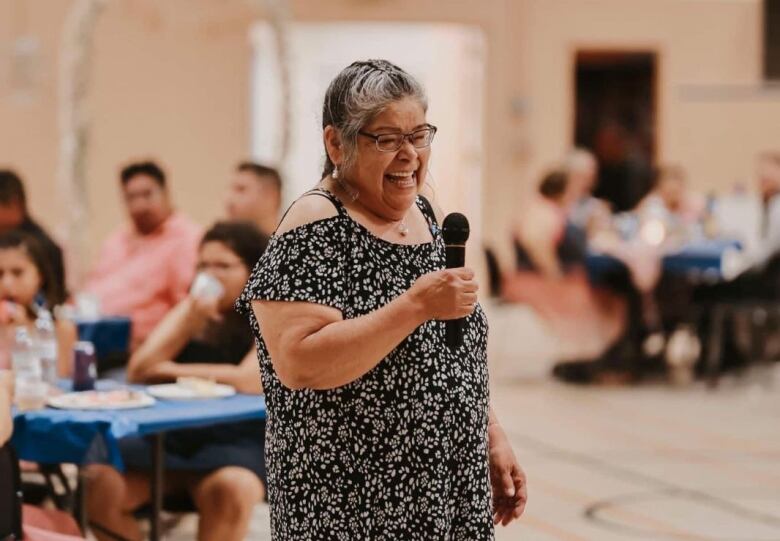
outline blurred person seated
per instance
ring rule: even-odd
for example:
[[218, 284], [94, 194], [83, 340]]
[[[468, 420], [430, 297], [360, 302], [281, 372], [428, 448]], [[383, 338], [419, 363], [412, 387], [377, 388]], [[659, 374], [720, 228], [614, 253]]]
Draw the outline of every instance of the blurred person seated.
[[662, 263], [664, 253], [700, 235], [698, 225], [704, 217], [705, 199], [688, 189], [683, 169], [678, 166], [666, 166], [655, 171], [652, 190], [641, 200], [634, 212], [613, 216], [610, 225], [589, 236], [591, 250], [609, 255], [625, 265], [594, 279], [625, 299], [628, 307], [628, 325], [623, 339], [622, 356], [633, 361], [624, 363], [634, 379], [657, 373], [664, 369], [662, 355], [666, 344], [664, 327], [674, 328], [674, 320], [685, 310], [684, 305], [687, 299], [685, 281], [663, 276]]
[[[3, 342], [9, 349], [12, 343], [14, 327], [26, 326], [34, 330], [36, 320], [45, 310], [50, 314], [56, 314], [55, 308], [65, 302], [65, 294], [50, 266], [47, 254], [37, 238], [21, 231], [16, 230], [0, 234], [0, 330]], [[72, 321], [53, 317], [58, 346], [57, 370], [59, 377], [70, 377], [72, 369], [71, 357], [74, 345], [77, 339], [77, 330]]]
[[266, 235], [270, 237], [278, 224], [282, 193], [282, 184], [281, 177], [276, 169], [263, 165], [251, 162], [242, 162], [237, 166], [229, 187], [225, 203], [227, 219], [253, 222]]
[[34, 220], [30, 217], [27, 206], [27, 199], [22, 179], [12, 170], [0, 169], [0, 233], [4, 233], [10, 230], [17, 229], [34, 236], [43, 249], [53, 274], [54, 279], [59, 290], [66, 291], [65, 274], [62, 249], [55, 243], [44, 229]]
[[722, 236], [739, 240], [742, 245], [742, 250], [753, 263], [761, 263], [780, 248], [780, 193], [780, 152], [764, 152], [758, 156], [754, 188], [752, 189], [745, 183], [736, 183], [731, 191], [719, 197], [714, 208], [718, 231]]
[[766, 152], [759, 156], [757, 170], [757, 177], [758, 193], [760, 201], [760, 221], [759, 234], [760, 256], [763, 261], [780, 254], [780, 151]]
[[[234, 305], [256, 262], [266, 247], [268, 239], [251, 224], [244, 222], [222, 222], [215, 225], [205, 234], [199, 247], [197, 269], [217, 282], [219, 288], [197, 286], [201, 275], [196, 279], [193, 292], [171, 311], [130, 359], [127, 376], [130, 381], [145, 383], [171, 382], [182, 377], [197, 377], [231, 385], [241, 393], [262, 394], [259, 368], [250, 327], [234, 309]], [[245, 539], [253, 506], [264, 498], [266, 478], [264, 451], [265, 421], [248, 421], [169, 433], [165, 439], [166, 461], [166, 495], [172, 497], [189, 496], [200, 514], [198, 539], [224, 541]], [[119, 446], [128, 471], [123, 475], [109, 466], [97, 465], [89, 467], [88, 511], [91, 517], [100, 525], [129, 539], [141, 539], [141, 534], [132, 513], [150, 500], [149, 476], [151, 445], [147, 439], [122, 439]], [[111, 539], [98, 532], [98, 539]]]
[[620, 300], [607, 292], [591, 287], [584, 266], [586, 250], [584, 233], [567, 221], [567, 210], [572, 197], [566, 172], [556, 170], [546, 174], [539, 185], [538, 194], [531, 196], [519, 213], [513, 232], [517, 269], [505, 275], [502, 286], [503, 295], [506, 301], [528, 304], [548, 323], [556, 335], [581, 345], [582, 351], [600, 352], [621, 333], [624, 309]]
[[690, 227], [700, 222], [704, 216], [705, 208], [705, 199], [702, 195], [692, 191], [687, 185], [686, 175], [682, 167], [674, 165], [666, 165], [654, 171], [653, 189], [642, 199], [637, 208], [637, 213], [641, 220], [659, 220], [666, 227], [666, 236], [662, 241], [674, 241], [685, 242], [690, 232]]
[[[64, 512], [53, 509], [32, 506], [25, 503], [22, 507], [22, 524], [24, 539], [28, 541], [71, 541], [83, 538], [79, 529], [72, 516]], [[11, 414], [11, 409], [13, 393], [13, 376], [11, 371], [0, 370], [0, 447], [6, 445], [11, 437], [13, 429], [13, 420]], [[7, 487], [8, 479], [3, 479], [0, 485], [4, 491]], [[10, 511], [6, 509], [2, 509], [3, 514]]]
[[[742, 241], [752, 264], [746, 271], [732, 281], [712, 286], [701, 286], [701, 291], [723, 294], [730, 298], [780, 298], [780, 152], [768, 152], [760, 155], [757, 162], [755, 192], [738, 194], [744, 204], [738, 210], [733, 205], [730, 210], [738, 212], [725, 216], [726, 201], [718, 201], [718, 212], [724, 214], [719, 217], [719, 222], [726, 220], [741, 222], [733, 225], [735, 229], [729, 229], [727, 224], [720, 223], [721, 234], [728, 236], [734, 235]], [[754, 221], [741, 230], [742, 236], [735, 234], [742, 222], [750, 222], [751, 217]]]
[[580, 228], [589, 239], [611, 229], [611, 211], [609, 203], [592, 195], [598, 180], [598, 163], [594, 154], [583, 148], [575, 148], [565, 157], [564, 166], [571, 195], [567, 198], [571, 201], [568, 213], [568, 219], [571, 224]]
[[[726, 322], [725, 346], [723, 355], [725, 368], [750, 362], [749, 349], [736, 344], [750, 342], [749, 336], [756, 322], [764, 320], [766, 316], [754, 319], [752, 307], [780, 302], [780, 152], [765, 152], [758, 157], [756, 173], [756, 191], [752, 194], [742, 194], [744, 203], [751, 203], [742, 207], [742, 211], [730, 217], [734, 220], [739, 220], [740, 224], [724, 224], [729, 225], [743, 225], [752, 218], [756, 221], [741, 231], [749, 236], [741, 239], [746, 244], [752, 265], [733, 280], [710, 285], [699, 285], [694, 292], [695, 305], [701, 309], [700, 329], [705, 335], [709, 333], [711, 312], [710, 308], [715, 304], [731, 304], [743, 308], [731, 312]], [[735, 229], [725, 229], [724, 234], [734, 233]], [[719, 201], [719, 212], [723, 210]]]
[[546, 174], [539, 185], [538, 194], [516, 220], [514, 235], [516, 246], [517, 265], [519, 269], [537, 271], [548, 277], [560, 278], [568, 268], [583, 261], [585, 254], [585, 237], [570, 224], [567, 218], [567, 208], [571, 199], [570, 185], [567, 176], [563, 171], [556, 170]]
[[130, 317], [132, 321], [131, 351], [140, 345], [171, 308], [185, 297], [194, 273], [198, 242], [202, 232], [202, 228], [173, 208], [164, 172], [155, 162], [131, 163], [122, 170], [120, 175], [122, 194], [131, 221], [107, 238], [100, 252], [96, 265], [88, 278], [84, 291], [98, 297], [102, 313]]

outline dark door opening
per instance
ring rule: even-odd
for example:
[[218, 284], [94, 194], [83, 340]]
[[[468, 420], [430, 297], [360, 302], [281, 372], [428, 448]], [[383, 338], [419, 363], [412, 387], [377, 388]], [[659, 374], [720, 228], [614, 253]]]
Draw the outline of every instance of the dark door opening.
[[655, 93], [656, 57], [655, 53], [579, 51], [576, 57], [576, 96], [575, 145], [593, 150], [599, 162], [599, 180], [594, 195], [610, 202], [616, 212], [632, 209], [650, 189], [655, 151]]

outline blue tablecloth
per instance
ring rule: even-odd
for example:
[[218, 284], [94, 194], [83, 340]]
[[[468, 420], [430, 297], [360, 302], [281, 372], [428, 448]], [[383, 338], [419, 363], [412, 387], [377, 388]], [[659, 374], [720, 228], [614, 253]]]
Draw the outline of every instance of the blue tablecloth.
[[[664, 272], [716, 279], [732, 278], [724, 275], [724, 259], [727, 253], [740, 250], [740, 243], [732, 240], [713, 239], [689, 244], [675, 251], [670, 252], [664, 255], [662, 263]], [[608, 272], [614, 271], [624, 266], [623, 262], [611, 255], [607, 254], [589, 252], [586, 258], [586, 266], [592, 278], [596, 278]]]
[[130, 436], [139, 436], [173, 430], [265, 418], [266, 412], [264, 396], [239, 394], [230, 398], [186, 401], [159, 401], [152, 407], [129, 410], [96, 411], [59, 410], [51, 408], [29, 412], [14, 412], [14, 432], [12, 442], [21, 459], [44, 463], [68, 463], [83, 464], [91, 462], [106, 462], [121, 470], [123, 466], [117, 443], [119, 439]]

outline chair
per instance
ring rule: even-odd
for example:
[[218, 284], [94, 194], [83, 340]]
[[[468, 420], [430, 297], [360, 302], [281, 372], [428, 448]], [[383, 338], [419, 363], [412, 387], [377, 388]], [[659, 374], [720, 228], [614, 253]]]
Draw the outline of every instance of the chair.
[[22, 502], [21, 479], [18, 460], [9, 441], [0, 448], [0, 540], [5, 541], [19, 540], [23, 539], [22, 526]]
[[771, 366], [772, 360], [766, 353], [762, 347], [769, 333], [769, 322], [780, 319], [780, 253], [775, 253], [747, 285], [726, 288], [721, 295], [715, 295], [715, 299], [705, 303], [704, 310], [709, 316], [711, 325], [707, 339], [707, 353], [704, 360], [704, 376], [710, 388], [717, 387], [722, 371], [722, 348], [728, 321], [740, 315], [748, 319], [751, 327], [747, 352], [750, 360], [756, 360], [765, 366]]

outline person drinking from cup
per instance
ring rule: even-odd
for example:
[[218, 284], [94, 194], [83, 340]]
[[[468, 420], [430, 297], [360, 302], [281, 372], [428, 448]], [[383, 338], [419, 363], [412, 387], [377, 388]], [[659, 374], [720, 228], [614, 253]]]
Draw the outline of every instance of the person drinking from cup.
[[[265, 249], [268, 240], [253, 224], [242, 222], [220, 222], [206, 232], [199, 246], [196, 278], [188, 296], [173, 308], [130, 359], [127, 373], [129, 381], [141, 383], [171, 382], [183, 377], [202, 378], [233, 386], [239, 393], [262, 394], [259, 371], [251, 330], [233, 306], [255, 263]], [[199, 539], [240, 540], [246, 537], [251, 511], [265, 495], [264, 421], [250, 421], [174, 432], [166, 437], [166, 488], [171, 496], [188, 495], [200, 514]], [[98, 524], [129, 539], [141, 539], [141, 534], [132, 512], [150, 500], [150, 442], [142, 438], [126, 438], [119, 443], [127, 471], [123, 474], [106, 465], [93, 465], [89, 469], [88, 512]], [[97, 531], [98, 539], [111, 539]]]

